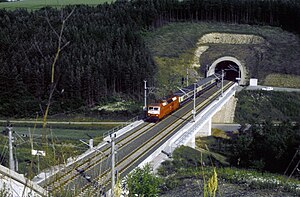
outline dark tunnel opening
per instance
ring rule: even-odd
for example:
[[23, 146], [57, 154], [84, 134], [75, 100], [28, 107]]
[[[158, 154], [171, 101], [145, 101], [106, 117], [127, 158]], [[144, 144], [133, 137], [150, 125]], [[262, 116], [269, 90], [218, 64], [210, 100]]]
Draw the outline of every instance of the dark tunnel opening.
[[223, 69], [225, 74], [224, 79], [232, 81], [239, 81], [240, 79], [240, 71], [239, 66], [235, 63], [231, 61], [223, 61], [219, 63], [218, 63], [215, 68], [215, 72], [217, 73], [221, 73]]

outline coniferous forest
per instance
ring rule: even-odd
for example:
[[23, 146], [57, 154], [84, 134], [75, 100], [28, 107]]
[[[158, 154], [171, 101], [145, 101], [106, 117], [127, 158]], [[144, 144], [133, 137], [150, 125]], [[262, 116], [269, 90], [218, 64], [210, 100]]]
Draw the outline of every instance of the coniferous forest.
[[0, 117], [32, 117], [36, 112], [43, 113], [48, 98], [51, 85], [51, 68], [58, 46], [58, 39], [64, 18], [75, 9], [64, 25], [61, 43], [67, 46], [62, 49], [55, 67], [55, 89], [49, 114], [73, 110], [83, 106], [92, 107], [116, 95], [140, 101], [143, 99], [143, 79], [155, 82], [156, 67], [150, 53], [145, 44], [141, 35], [143, 31], [150, 31], [171, 22], [184, 21], [213, 21], [231, 23], [240, 23], [254, 25], [265, 25], [278, 26], [298, 34], [300, 33], [300, 2], [296, 0], [189, 0], [182, 1], [172, 0], [134, 0], [129, 2], [125, 1], [117, 1], [112, 4], [105, 4], [94, 7], [84, 6], [66, 7], [62, 9], [45, 8], [37, 11], [16, 10], [12, 11], [0, 10]]

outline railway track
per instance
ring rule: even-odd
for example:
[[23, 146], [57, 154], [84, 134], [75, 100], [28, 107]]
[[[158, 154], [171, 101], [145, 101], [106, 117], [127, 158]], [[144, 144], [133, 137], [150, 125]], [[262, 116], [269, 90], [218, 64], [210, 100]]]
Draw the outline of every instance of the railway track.
[[[97, 151], [95, 150], [94, 152], [89, 155], [89, 158], [85, 158], [79, 162], [68, 167], [71, 169], [66, 169], [57, 174], [49, 180], [48, 180], [46, 184], [42, 186], [47, 187], [47, 190], [54, 192], [61, 189], [62, 188], [68, 183], [75, 180], [76, 178], [81, 176], [81, 174], [77, 171], [80, 169], [84, 169], [84, 171], [88, 171], [90, 169], [94, 167], [102, 161], [108, 158], [110, 154], [110, 148], [109, 143], [102, 148]], [[131, 132], [121, 138], [117, 139], [116, 145], [125, 145], [131, 141], [132, 140], [138, 137], [148, 130], [149, 129], [156, 125], [154, 124], [149, 123], [145, 123], [132, 132]]]
[[[183, 111], [180, 113], [183, 113], [181, 118], [175, 115], [171, 115], [162, 121], [168, 121], [169, 118], [172, 122], [163, 128], [157, 129], [161, 131], [155, 133], [152, 137], [148, 138], [149, 136], [147, 135], [143, 138], [149, 140], [141, 140], [144, 142], [138, 146], [133, 148], [134, 151], [122, 158], [122, 160], [118, 161], [116, 165], [116, 168], [121, 175], [123, 177], [148, 156], [150, 151], [156, 149], [167, 140], [182, 127], [184, 126], [184, 122], [192, 119], [192, 115], [189, 110], [185, 110], [181, 108], [177, 112]], [[220, 95], [220, 91], [208, 97], [207, 102], [203, 102], [203, 100], [197, 100], [197, 111], [199, 111], [208, 105], [216, 98]], [[88, 194], [93, 194], [97, 197], [97, 189], [99, 189], [95, 187], [91, 189], [87, 183], [82, 189], [83, 193], [78, 196], [84, 196]], [[102, 183], [102, 187], [108, 188], [110, 184], [111, 175], [109, 170], [105, 175], [101, 175], [101, 177], [106, 176], [105, 180]], [[228, 89], [233, 83], [227, 83], [224, 89]], [[152, 130], [147, 133], [156, 132]], [[134, 144], [138, 144], [140, 143], [132, 142]], [[188, 104], [191, 105], [192, 103]]]
[[[116, 140], [116, 144], [119, 148], [116, 160], [116, 168], [122, 178], [135, 167], [153, 151], [167, 140], [184, 125], [184, 122], [192, 120], [192, 115], [190, 112], [192, 108], [192, 102], [189, 102], [172, 114], [156, 124], [150, 123], [144, 123], [135, 129]], [[52, 191], [54, 195], [59, 193], [64, 190], [73, 191], [72, 196], [98, 196], [101, 191], [106, 191], [110, 183], [111, 175], [110, 164], [111, 160], [110, 153], [111, 152], [109, 143], [102, 148], [90, 155], [89, 158], [84, 158], [82, 161], [75, 164], [66, 169], [51, 179], [43, 186]], [[213, 87], [196, 99], [196, 108], [198, 112], [211, 103], [214, 99], [220, 95], [220, 88]], [[232, 84], [232, 82], [226, 82], [224, 89], [228, 89]]]

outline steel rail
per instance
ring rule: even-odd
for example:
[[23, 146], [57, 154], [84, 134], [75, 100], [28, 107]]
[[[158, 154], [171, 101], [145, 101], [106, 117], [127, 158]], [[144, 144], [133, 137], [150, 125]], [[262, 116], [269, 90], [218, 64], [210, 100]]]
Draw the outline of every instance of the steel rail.
[[[183, 115], [184, 119], [179, 119], [175, 122], [174, 122], [170, 125], [166, 126], [165, 129], [155, 135], [151, 138], [145, 142], [131, 153], [125, 157], [121, 160], [117, 162], [117, 167], [119, 167], [120, 169], [120, 175], [124, 172], [138, 160], [144, 156], [155, 146], [156, 146], [164, 140], [174, 132], [178, 127], [182, 126], [182, 122], [186, 120], [191, 119], [192, 115], [188, 111]], [[199, 97], [197, 98], [198, 100], [197, 107], [198, 113], [196, 114], [200, 113], [199, 109], [202, 109], [214, 101], [214, 99], [218, 97], [221, 90], [219, 90], [214, 93], [207, 99], [205, 101], [207, 102], [199, 102]], [[109, 175], [110, 170], [108, 169], [101, 175], [95, 178], [97, 180], [101, 179], [106, 175]], [[133, 157], [134, 159], [126, 164], [124, 168], [120, 168], [121, 164], [126, 162], [123, 162], [129, 158], [129, 157]], [[147, 144], [149, 147], [141, 153], [138, 153], [139, 155], [135, 157], [133, 155], [146, 146]], [[111, 177], [107, 176], [106, 179], [105, 183], [101, 185], [108, 185], [110, 182], [109, 178]], [[85, 194], [85, 190], [89, 187], [90, 187], [90, 184], [86, 184], [82, 189], [82, 193], [83, 191]], [[228, 82], [224, 88], [226, 91], [232, 84], [232, 83]], [[154, 144], [148, 144], [156, 138], [160, 138], [153, 143]], [[170, 131], [166, 131], [170, 128], [175, 125]], [[162, 137], [161, 139], [161, 136], [164, 132], [165, 133]], [[94, 188], [95, 192], [98, 188]], [[188, 106], [189, 104], [185, 105]]]
[[[75, 165], [77, 164], [72, 164], [73, 168], [59, 177], [55, 176], [55, 178], [54, 182], [48, 182], [48, 184], [46, 184], [46, 188], [50, 188], [48, 190], [54, 191], [57, 189], [61, 188], [66, 184], [74, 179], [78, 176], [79, 176], [79, 173], [75, 171], [76, 169], [81, 168], [85, 168], [85, 171], [93, 167], [106, 158], [101, 157], [95, 161], [93, 161], [93, 159], [101, 155], [101, 153], [96, 153], [95, 155], [91, 157], [87, 156], [89, 158], [82, 162], [82, 161], [83, 160], [77, 161], [82, 163], [76, 166]], [[143, 130], [148, 124], [146, 124], [146, 125], [135, 131], [131, 133], [126, 137], [121, 138], [118, 142], [117, 140], [117, 145], [119, 144], [126, 139], [127, 139], [139, 131], [142, 130], [144, 131], [142, 132], [139, 132], [139, 134], [133, 138], [127, 141], [124, 145], [122, 143], [122, 146], [126, 145], [128, 143], [132, 140], [136, 139], [137, 138], [147, 131], [146, 129], [144, 130]], [[101, 152], [105, 152], [110, 149], [106, 146]], [[149, 128], [147, 128], [148, 130], [157, 125], [161, 123], [157, 123], [156, 125], [153, 125]], [[92, 163], [92, 165], [84, 166], [87, 163]], [[105, 157], [108, 158], [109, 152], [106, 155], [105, 153]], [[63, 179], [66, 178], [66, 180], [62, 181], [64, 182], [59, 181]], [[67, 176], [71, 174], [71, 177], [67, 177]], [[206, 90], [209, 91], [210, 89]], [[182, 108], [178, 109], [181, 110]], [[203, 95], [205, 93], [204, 91]], [[186, 103], [185, 107], [187, 105]], [[54, 185], [54, 189], [53, 187]]]
[[[106, 158], [108, 158], [110, 153], [110, 147], [106, 147], [102, 152], [105, 154], [103, 158], [102, 154], [95, 151], [95, 155], [89, 158], [79, 165], [76, 166], [58, 178], [56, 176], [56, 179], [52, 182], [48, 183], [46, 187], [52, 186], [51, 191], [54, 191], [58, 189], [63, 187], [66, 184], [74, 179], [81, 174], [76, 171], [76, 169], [80, 168], [84, 168], [85, 170], [86, 171], [95, 166], [99, 163]], [[117, 144], [117, 145], [121, 145], [121, 147], [129, 143], [130, 143], [130, 141], [135, 139], [142, 135], [144, 133], [149, 129], [153, 128], [156, 124], [152, 124], [149, 128], [146, 127], [150, 124], [148, 123], [147, 122], [144, 126], [132, 132], [128, 135], [126, 137], [120, 138], [118, 139]], [[87, 166], [83, 166], [88, 163], [93, 163], [89, 165]], [[62, 182], [60, 181], [64, 178], [68, 178]], [[101, 156], [100, 159], [97, 159], [98, 156]], [[67, 177], [67, 176], [71, 174], [71, 177]], [[127, 140], [125, 143], [121, 143], [126, 140]], [[95, 159], [95, 161], [92, 160]], [[138, 131], [143, 131], [141, 132]]]

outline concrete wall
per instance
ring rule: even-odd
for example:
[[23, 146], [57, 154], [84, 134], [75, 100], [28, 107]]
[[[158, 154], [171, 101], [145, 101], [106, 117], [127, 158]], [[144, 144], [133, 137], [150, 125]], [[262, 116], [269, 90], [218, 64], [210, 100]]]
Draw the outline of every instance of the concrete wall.
[[19, 196], [34, 196], [38, 197], [43, 196], [47, 196], [47, 192], [41, 187], [26, 178], [21, 174], [19, 174], [1, 165], [0, 166], [0, 190], [5, 189], [12, 197]]

